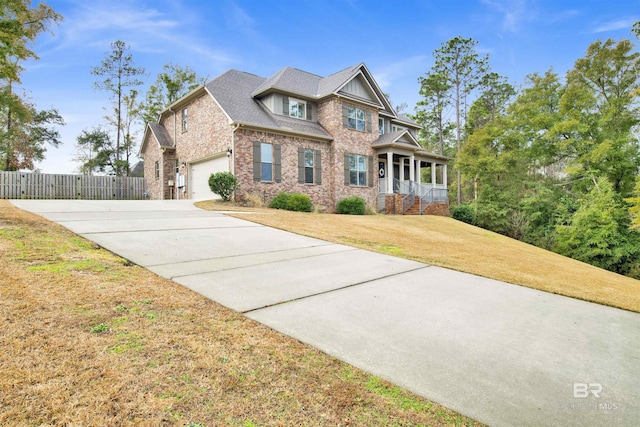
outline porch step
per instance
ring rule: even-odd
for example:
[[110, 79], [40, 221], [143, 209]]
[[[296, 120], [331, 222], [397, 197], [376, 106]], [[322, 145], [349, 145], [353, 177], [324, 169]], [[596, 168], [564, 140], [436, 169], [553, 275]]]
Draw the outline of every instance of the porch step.
[[416, 196], [414, 205], [405, 212], [404, 215], [421, 215], [420, 208], [420, 200], [418, 196]]

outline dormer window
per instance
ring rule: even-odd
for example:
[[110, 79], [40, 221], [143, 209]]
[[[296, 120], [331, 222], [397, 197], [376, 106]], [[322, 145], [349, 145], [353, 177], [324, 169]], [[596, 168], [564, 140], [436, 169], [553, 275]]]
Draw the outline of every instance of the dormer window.
[[283, 114], [292, 117], [302, 119], [310, 119], [310, 111], [307, 110], [309, 106], [306, 101], [290, 97], [283, 97]]
[[292, 98], [289, 98], [289, 116], [298, 118], [306, 119], [306, 102]]

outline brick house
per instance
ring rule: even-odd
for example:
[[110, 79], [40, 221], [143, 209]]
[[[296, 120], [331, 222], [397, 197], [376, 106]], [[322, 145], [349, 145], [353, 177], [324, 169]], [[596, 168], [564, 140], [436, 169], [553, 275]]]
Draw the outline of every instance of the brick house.
[[149, 195], [154, 199], [182, 198], [209, 199], [217, 197], [208, 189], [208, 179], [211, 173], [228, 170], [238, 178], [239, 188], [235, 196], [239, 200], [251, 193], [268, 201], [280, 191], [307, 193], [315, 204], [333, 212], [337, 201], [353, 194], [365, 198], [370, 205], [389, 212], [410, 211], [419, 213], [429, 206], [448, 207], [446, 158], [424, 151], [417, 141], [418, 124], [396, 113], [363, 63], [324, 77], [288, 67], [267, 78], [236, 70], [230, 70], [189, 93], [166, 108], [155, 123], [147, 124], [140, 152], [144, 160], [144, 174]]

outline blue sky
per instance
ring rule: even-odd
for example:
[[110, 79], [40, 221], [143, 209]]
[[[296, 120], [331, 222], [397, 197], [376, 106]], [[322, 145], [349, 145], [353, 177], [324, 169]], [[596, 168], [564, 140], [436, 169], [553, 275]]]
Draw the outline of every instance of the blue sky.
[[325, 76], [362, 61], [366, 64], [384, 91], [390, 94], [395, 105], [406, 101], [411, 112], [419, 97], [417, 79], [433, 66], [432, 52], [443, 42], [459, 35], [476, 39], [479, 54], [489, 53], [492, 70], [508, 77], [513, 84], [520, 85], [527, 74], [553, 69], [563, 75], [594, 40], [630, 38], [631, 23], [640, 20], [640, 0], [597, 1], [513, 0], [404, 1], [352, 0], [259, 0], [50, 0], [46, 2], [65, 18], [54, 30], [54, 35], [41, 35], [33, 46], [41, 60], [24, 64], [27, 70], [22, 77], [23, 85], [39, 108], [58, 108], [68, 124], [60, 129], [63, 141], [61, 148], [48, 148], [46, 161], [36, 165], [44, 173], [72, 173], [77, 169], [75, 141], [81, 131], [101, 124], [109, 103], [107, 94], [93, 89], [92, 67], [100, 64], [113, 41], [120, 39], [130, 45], [135, 62], [147, 70], [146, 82], [151, 84], [166, 62], [193, 68], [199, 75], [214, 78], [228, 69], [234, 68], [267, 77], [287, 65]]

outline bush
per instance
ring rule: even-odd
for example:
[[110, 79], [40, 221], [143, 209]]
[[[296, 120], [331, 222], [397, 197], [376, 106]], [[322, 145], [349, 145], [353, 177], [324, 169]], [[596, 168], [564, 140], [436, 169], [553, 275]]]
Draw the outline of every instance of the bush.
[[228, 172], [218, 172], [220, 173], [211, 174], [209, 178], [208, 183], [210, 188], [213, 193], [219, 195], [223, 201], [229, 201], [231, 196], [238, 186], [237, 179], [234, 175]]
[[470, 224], [475, 224], [475, 211], [473, 206], [468, 204], [459, 205], [454, 208], [451, 213], [453, 218], [460, 221]]
[[365, 215], [366, 211], [366, 201], [362, 197], [356, 196], [350, 196], [339, 201], [336, 208], [336, 213], [340, 214], [361, 215]]
[[311, 212], [313, 205], [311, 199], [308, 195], [300, 193], [294, 193], [289, 196], [286, 209], [288, 210], [302, 212]]
[[270, 201], [269, 206], [270, 208], [277, 209], [287, 209], [288, 203], [288, 201], [290, 197], [290, 195], [286, 193], [281, 191]]

